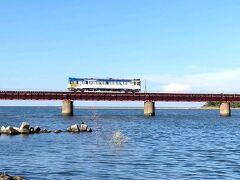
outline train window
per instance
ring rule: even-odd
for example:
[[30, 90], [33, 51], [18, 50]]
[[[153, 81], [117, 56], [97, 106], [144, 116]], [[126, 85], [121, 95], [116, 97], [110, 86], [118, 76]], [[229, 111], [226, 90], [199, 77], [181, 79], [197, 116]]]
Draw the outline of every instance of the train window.
[[138, 82], [137, 85], [140, 85], [140, 82]]
[[88, 84], [88, 81], [85, 81], [85, 84]]
[[106, 82], [107, 86], [109, 83], [107, 80]]

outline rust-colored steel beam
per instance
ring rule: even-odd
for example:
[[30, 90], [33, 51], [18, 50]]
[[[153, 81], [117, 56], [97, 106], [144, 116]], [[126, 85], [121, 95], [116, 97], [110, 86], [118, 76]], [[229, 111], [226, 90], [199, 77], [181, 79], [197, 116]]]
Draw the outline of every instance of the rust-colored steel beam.
[[75, 100], [84, 101], [162, 101], [169, 102], [167, 101], [176, 102], [205, 102], [209, 101], [216, 102], [240, 102], [240, 94], [212, 94], [190, 93], [103, 93], [83, 92], [85, 93], [77, 92], [62, 92], [40, 91], [0, 91], [0, 100], [70, 100], [77, 101]]

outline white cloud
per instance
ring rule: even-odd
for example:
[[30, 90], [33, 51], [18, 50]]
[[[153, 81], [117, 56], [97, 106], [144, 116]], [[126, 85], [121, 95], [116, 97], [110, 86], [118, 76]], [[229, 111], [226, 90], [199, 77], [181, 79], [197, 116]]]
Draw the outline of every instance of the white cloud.
[[228, 69], [214, 72], [202, 73], [189, 74], [177, 75], [155, 74], [153, 75], [143, 76], [142, 79], [146, 79], [147, 81], [148, 86], [148, 90], [159, 91], [188, 91], [211, 92], [240, 92], [240, 68], [236, 68], [234, 69]]

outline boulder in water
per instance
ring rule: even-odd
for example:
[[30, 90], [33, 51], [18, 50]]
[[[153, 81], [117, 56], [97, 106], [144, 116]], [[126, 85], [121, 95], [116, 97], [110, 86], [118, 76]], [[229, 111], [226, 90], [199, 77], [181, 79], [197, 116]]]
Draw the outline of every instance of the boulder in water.
[[1, 129], [1, 133], [3, 134], [12, 135], [16, 135], [21, 134], [19, 132], [12, 127], [10, 126], [6, 127], [2, 126]]
[[42, 131], [41, 129], [39, 133], [51, 133], [51, 130], [43, 129]]
[[25, 178], [21, 176], [10, 176], [9, 174], [0, 172], [0, 180], [25, 180]]
[[70, 128], [72, 133], [73, 132], [78, 133], [80, 130], [78, 125], [76, 124], [72, 125]]
[[56, 130], [53, 132], [57, 134], [62, 132], [62, 130]]
[[68, 127], [67, 130], [67, 132], [71, 132], [71, 127]]
[[92, 132], [92, 129], [88, 127], [88, 125], [82, 122], [82, 123], [79, 127], [77, 124], [71, 125], [72, 126], [67, 128], [67, 132], [72, 132], [76, 133], [83, 132]]
[[80, 131], [83, 132], [87, 131], [88, 125], [83, 122], [80, 126]]
[[32, 134], [34, 134], [34, 128], [32, 127], [29, 128], [29, 133]]
[[41, 130], [39, 126], [35, 126], [34, 129], [34, 133], [39, 133]]
[[87, 130], [87, 132], [92, 132], [92, 129], [88, 127]]
[[20, 127], [20, 129], [19, 127], [20, 133], [24, 134], [28, 134], [29, 132], [29, 128], [30, 126], [28, 122], [23, 122]]

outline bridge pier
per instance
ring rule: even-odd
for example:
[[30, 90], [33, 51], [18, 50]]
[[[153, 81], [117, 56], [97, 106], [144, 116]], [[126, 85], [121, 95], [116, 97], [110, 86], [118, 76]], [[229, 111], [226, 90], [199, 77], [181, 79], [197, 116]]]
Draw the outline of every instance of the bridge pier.
[[144, 116], [155, 116], [155, 102], [149, 101], [145, 101], [144, 104]]
[[62, 115], [65, 116], [73, 116], [73, 101], [69, 100], [65, 100], [63, 101], [62, 110]]
[[223, 102], [222, 104], [221, 102], [220, 109], [220, 116], [224, 117], [228, 117], [231, 116], [231, 110], [230, 103], [228, 102]]

